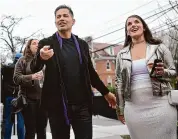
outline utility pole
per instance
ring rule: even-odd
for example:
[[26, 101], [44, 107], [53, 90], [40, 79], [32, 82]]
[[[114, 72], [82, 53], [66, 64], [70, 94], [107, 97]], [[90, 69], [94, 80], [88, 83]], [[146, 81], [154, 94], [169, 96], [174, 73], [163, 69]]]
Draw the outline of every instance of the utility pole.
[[96, 67], [95, 68], [95, 63], [94, 56], [95, 58], [95, 53], [93, 53], [94, 49], [93, 40], [92, 36], [88, 36], [84, 38], [84, 39], [88, 44], [91, 51], [91, 55], [89, 56], [91, 56], [91, 60], [94, 67], [95, 69]]

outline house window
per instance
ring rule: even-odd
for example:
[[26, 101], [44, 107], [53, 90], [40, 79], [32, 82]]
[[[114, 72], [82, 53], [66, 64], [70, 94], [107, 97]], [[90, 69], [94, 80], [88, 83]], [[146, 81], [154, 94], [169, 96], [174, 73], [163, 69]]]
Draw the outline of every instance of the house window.
[[113, 47], [110, 47], [110, 54], [113, 55], [114, 54], [113, 51]]
[[111, 70], [111, 65], [109, 59], [106, 64], [106, 70]]
[[111, 83], [109, 81], [108, 86], [111, 86]]
[[108, 86], [112, 86], [112, 80], [111, 76], [108, 76], [107, 81]]

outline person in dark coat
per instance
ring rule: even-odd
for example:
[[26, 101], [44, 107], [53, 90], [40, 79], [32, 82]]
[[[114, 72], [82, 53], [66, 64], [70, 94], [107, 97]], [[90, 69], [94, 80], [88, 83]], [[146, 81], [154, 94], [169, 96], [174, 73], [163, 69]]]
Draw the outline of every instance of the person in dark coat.
[[42, 100], [41, 104], [47, 109], [48, 113], [51, 130], [53, 139], [70, 139], [70, 125], [72, 126], [76, 139], [92, 139], [92, 111], [93, 95], [91, 89], [91, 85], [99, 91], [103, 95], [110, 105], [114, 107], [116, 104], [116, 99], [114, 95], [110, 92], [100, 79], [98, 75], [93, 67], [90, 56], [88, 44], [77, 36], [72, 33], [72, 27], [75, 23], [74, 15], [72, 9], [66, 5], [62, 5], [57, 7], [54, 13], [55, 15], [55, 22], [57, 30], [51, 37], [41, 40], [39, 43], [38, 49], [36, 57], [32, 60], [31, 64], [31, 68], [33, 72], [39, 72], [46, 64], [45, 76], [42, 93]]
[[[1, 93], [1, 102], [2, 102], [4, 107], [3, 110], [3, 119], [2, 124], [1, 137], [4, 139], [11, 139], [12, 129], [12, 125], [15, 124], [14, 117], [15, 115], [12, 114], [12, 107], [11, 102], [13, 98], [17, 96], [19, 88], [18, 85], [15, 84], [13, 80], [13, 77], [15, 65], [18, 60], [22, 55], [21, 53], [17, 53], [13, 62], [13, 63], [6, 65], [2, 65], [1, 70], [1, 81], [2, 79], [1, 86], [2, 86]], [[20, 112], [18, 113], [17, 114], [17, 129], [18, 139], [24, 139], [24, 120], [21, 112]]]

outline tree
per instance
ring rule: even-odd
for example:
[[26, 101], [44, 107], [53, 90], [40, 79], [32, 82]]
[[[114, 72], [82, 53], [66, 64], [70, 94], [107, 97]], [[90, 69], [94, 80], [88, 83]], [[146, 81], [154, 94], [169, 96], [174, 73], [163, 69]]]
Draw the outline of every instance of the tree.
[[4, 15], [1, 21], [0, 22], [0, 38], [2, 41], [4, 45], [0, 47], [2, 50], [6, 50], [11, 52], [13, 55], [16, 51], [18, 47], [19, 48], [20, 46], [20, 51], [22, 51], [22, 49], [28, 38], [32, 37], [37, 34], [40, 30], [37, 31], [26, 37], [16, 36], [14, 35], [15, 29], [16, 26], [20, 24], [19, 23], [25, 18], [19, 18], [12, 16]]
[[[158, 20], [164, 24], [165, 25], [160, 25], [159, 27], [160, 31], [154, 33], [159, 37], [160, 38], [161, 38], [166, 45], [167, 46], [168, 46], [176, 63], [177, 63], [178, 57], [177, 52], [178, 54], [178, 22], [177, 24], [178, 18], [178, 7], [177, 9], [178, 4], [177, 1], [173, 2], [169, 1], [169, 4], [171, 7], [172, 8], [168, 11], [164, 11], [162, 15], [158, 17], [157, 18]], [[160, 17], [162, 16], [167, 20], [165, 21], [160, 20]], [[170, 11], [171, 12], [172, 18], [168, 15], [168, 12]], [[164, 10], [160, 5], [159, 8], [160, 6], [160, 10]], [[159, 6], [159, 3], [158, 4]]]
[[116, 94], [116, 88], [114, 86], [108, 85], [107, 87], [109, 91], [110, 92], [114, 94]]

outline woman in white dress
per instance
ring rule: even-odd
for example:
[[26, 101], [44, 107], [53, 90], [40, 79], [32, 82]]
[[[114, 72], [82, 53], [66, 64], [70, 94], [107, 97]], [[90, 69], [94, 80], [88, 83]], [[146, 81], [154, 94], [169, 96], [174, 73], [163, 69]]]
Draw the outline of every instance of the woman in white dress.
[[[125, 26], [125, 34], [126, 38], [125, 41], [124, 48], [118, 53], [116, 61], [116, 76], [117, 98], [117, 111], [118, 117], [124, 124], [125, 122], [127, 126], [132, 139], [177, 139], [176, 131], [177, 117], [177, 113], [176, 108], [168, 103], [167, 95], [170, 91], [171, 87], [169, 81], [172, 77], [176, 76], [176, 72], [173, 60], [171, 53], [167, 47], [163, 44], [161, 40], [153, 38], [150, 30], [144, 20], [140, 16], [136, 15], [133, 15], [127, 18]], [[153, 65], [156, 58], [160, 60], [155, 66], [152, 76], [150, 76]]]

